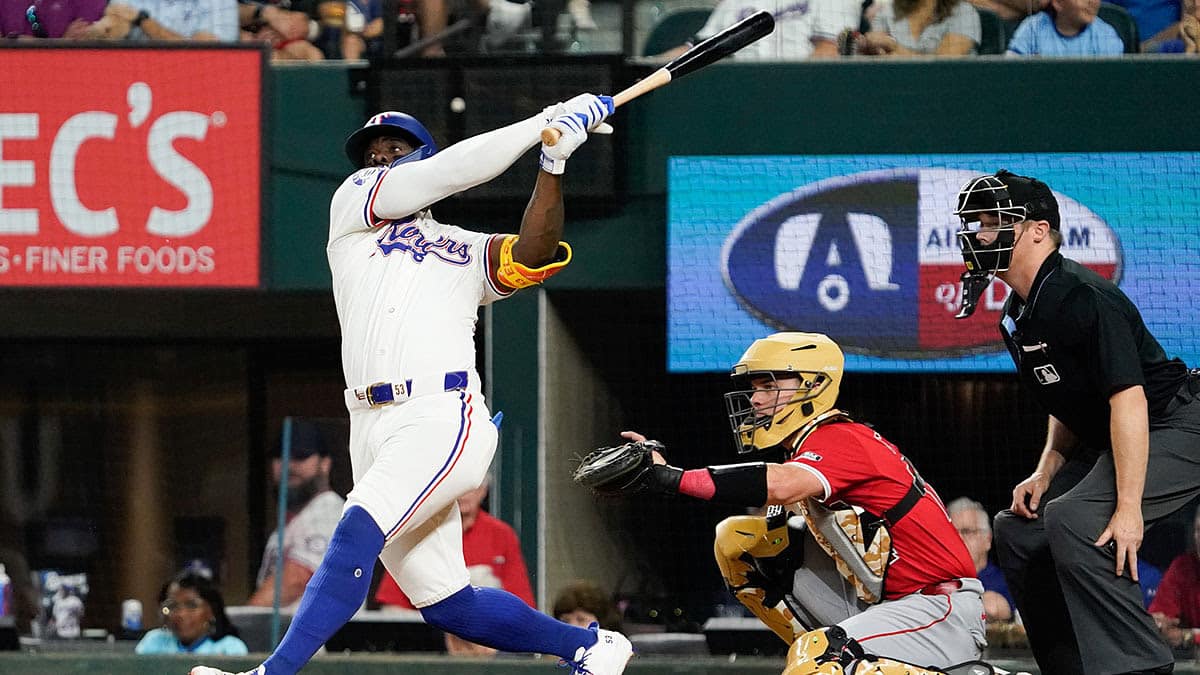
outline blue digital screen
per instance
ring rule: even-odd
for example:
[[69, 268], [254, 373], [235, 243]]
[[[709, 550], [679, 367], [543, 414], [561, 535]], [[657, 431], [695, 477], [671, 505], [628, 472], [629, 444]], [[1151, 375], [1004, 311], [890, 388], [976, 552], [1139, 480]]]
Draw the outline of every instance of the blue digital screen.
[[727, 371], [753, 340], [779, 330], [821, 332], [836, 340], [847, 354], [847, 370], [863, 372], [944, 372], [1011, 371], [1013, 367], [996, 329], [1008, 288], [998, 279], [985, 291], [974, 317], [954, 320], [961, 298], [959, 279], [964, 267], [955, 234], [960, 225], [953, 213], [958, 190], [970, 178], [1002, 168], [1045, 181], [1054, 191], [1060, 206], [1063, 253], [1115, 281], [1140, 309], [1146, 323], [1168, 354], [1200, 366], [1200, 298], [1200, 153], [1153, 153], [938, 154], [869, 156], [671, 157], [668, 172], [668, 371], [678, 373]]

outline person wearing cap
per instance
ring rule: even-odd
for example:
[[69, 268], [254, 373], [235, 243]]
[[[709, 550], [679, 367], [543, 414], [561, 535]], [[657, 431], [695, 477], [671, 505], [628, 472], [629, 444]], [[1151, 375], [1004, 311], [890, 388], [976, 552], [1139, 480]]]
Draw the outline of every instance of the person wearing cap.
[[1057, 198], [1043, 181], [1003, 171], [971, 179], [959, 193], [956, 212], [963, 224], [958, 234], [965, 262], [963, 316], [970, 315], [981, 292], [995, 275], [1013, 289], [1002, 311], [1000, 331], [1023, 384], [1049, 416], [1047, 437], [1034, 473], [1014, 487], [1011, 507], [996, 516], [993, 529], [998, 561], [1016, 601], [1041, 672], [1059, 674], [1170, 673], [1174, 661], [1144, 606], [1137, 575], [1138, 553], [1145, 528], [1167, 518], [1200, 494], [1200, 404], [1193, 402], [1200, 390], [1200, 372], [1169, 356], [1145, 325], [1136, 306], [1116, 285], [1060, 253], [1062, 238]]
[[[283, 567], [279, 606], [293, 609], [299, 602], [307, 584], [320, 564], [342, 513], [345, 499], [330, 488], [330, 473], [332, 462], [329, 449], [319, 430], [310, 423], [296, 422], [293, 427], [289, 456], [286, 497], [287, 507], [287, 521], [283, 535]], [[272, 606], [275, 598], [275, 579], [279, 557], [279, 533], [277, 529], [268, 538], [257, 578], [257, 588], [245, 604], [259, 606]], [[279, 442], [272, 464], [272, 478], [277, 490], [281, 484], [282, 462]]]

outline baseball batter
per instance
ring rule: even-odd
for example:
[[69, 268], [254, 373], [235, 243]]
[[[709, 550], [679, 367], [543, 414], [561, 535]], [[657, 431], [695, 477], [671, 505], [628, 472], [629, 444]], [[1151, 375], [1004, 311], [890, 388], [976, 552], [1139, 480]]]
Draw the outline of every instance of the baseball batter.
[[[824, 334], [778, 333], [754, 342], [732, 370], [743, 387], [726, 395], [733, 430], [740, 452], [782, 448], [789, 459], [782, 463], [751, 462], [684, 471], [666, 464], [659, 454], [641, 484], [629, 486], [747, 506], [771, 505], [766, 516], [734, 516], [718, 525], [715, 549], [718, 564], [733, 594], [791, 646], [785, 675], [826, 674], [926, 675], [947, 672], [991, 673], [991, 668], [977, 661], [986, 642], [981, 590], [970, 556], [937, 495], [899, 450], [877, 432], [835, 408], [845, 359], [839, 347]], [[803, 518], [802, 528], [788, 527], [789, 514]], [[623, 432], [627, 439], [646, 441], [640, 433]]]
[[[328, 253], [343, 341], [343, 360], [351, 425], [350, 449], [355, 485], [327, 552], [278, 648], [252, 675], [293, 675], [361, 607], [368, 593], [374, 560], [377, 556], [429, 624], [467, 640], [501, 650], [559, 655], [576, 673], [621, 674], [632, 653], [631, 643], [617, 632], [568, 625], [540, 613], [506, 590], [472, 587], [464, 560], [458, 497], [482, 483], [498, 442], [475, 369], [474, 328], [479, 307], [541, 282], [570, 262], [570, 247], [560, 241], [563, 227], [562, 176], [567, 160], [592, 132], [608, 131], [603, 122], [614, 109], [610, 98], [583, 94], [515, 124], [462, 141], [440, 152], [428, 130], [411, 116], [391, 111], [374, 116], [346, 141], [347, 155], [358, 168], [332, 196]], [[533, 146], [548, 123], [564, 134], [554, 147], [543, 146], [538, 177], [517, 236], [478, 234], [436, 221], [428, 209], [435, 201], [495, 178]], [[223, 671], [196, 666], [191, 675], [220, 675]]]

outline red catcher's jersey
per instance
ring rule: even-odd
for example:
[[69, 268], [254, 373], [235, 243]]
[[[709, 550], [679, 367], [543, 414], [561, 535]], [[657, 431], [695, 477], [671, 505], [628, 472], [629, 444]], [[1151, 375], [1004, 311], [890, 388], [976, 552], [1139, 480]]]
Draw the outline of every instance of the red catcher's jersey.
[[[823, 424], [809, 435], [788, 462], [798, 465], [813, 473], [826, 489], [819, 501], [831, 508], [859, 507], [877, 516], [898, 504], [913, 483], [915, 470], [898, 448], [866, 425], [852, 422]], [[932, 584], [959, 578], [976, 576], [974, 565], [964, 543], [951, 521], [939, 496], [926, 483], [926, 493], [899, 522], [888, 528], [892, 538], [892, 556], [884, 581], [884, 598], [894, 599], [910, 594]]]

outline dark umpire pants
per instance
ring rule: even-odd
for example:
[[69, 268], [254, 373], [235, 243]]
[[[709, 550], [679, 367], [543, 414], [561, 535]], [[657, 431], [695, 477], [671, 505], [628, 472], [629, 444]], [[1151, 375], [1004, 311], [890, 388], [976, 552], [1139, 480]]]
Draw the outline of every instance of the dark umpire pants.
[[[1140, 587], [1129, 575], [1115, 576], [1115, 548], [1093, 546], [1115, 510], [1116, 493], [1113, 455], [1105, 452], [1090, 467], [1088, 461], [1072, 460], [1057, 473], [1040, 504], [1038, 520], [1026, 520], [1005, 509], [994, 520], [994, 537], [998, 560], [1013, 594], [1030, 639], [1031, 648], [1042, 672], [1055, 675], [1109, 675], [1151, 670], [1174, 662], [1170, 648], [1163, 642], [1150, 615], [1145, 611]], [[1147, 529], [1180, 509], [1200, 492], [1200, 401], [1194, 401], [1200, 380], [1193, 377], [1160, 418], [1151, 421], [1150, 445], [1142, 510]]]

